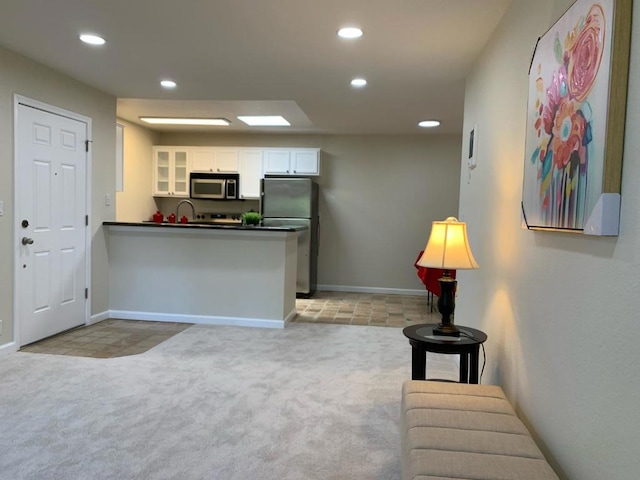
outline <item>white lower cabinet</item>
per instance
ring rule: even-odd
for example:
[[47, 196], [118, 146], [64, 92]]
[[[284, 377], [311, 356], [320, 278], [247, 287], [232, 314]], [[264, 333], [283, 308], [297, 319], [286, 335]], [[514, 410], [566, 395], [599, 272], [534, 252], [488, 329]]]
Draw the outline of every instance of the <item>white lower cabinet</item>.
[[260, 185], [260, 181], [262, 177], [262, 168], [263, 154], [261, 149], [257, 148], [240, 148], [239, 153], [240, 183], [240, 189], [239, 191], [241, 199], [259, 199], [261, 190]]

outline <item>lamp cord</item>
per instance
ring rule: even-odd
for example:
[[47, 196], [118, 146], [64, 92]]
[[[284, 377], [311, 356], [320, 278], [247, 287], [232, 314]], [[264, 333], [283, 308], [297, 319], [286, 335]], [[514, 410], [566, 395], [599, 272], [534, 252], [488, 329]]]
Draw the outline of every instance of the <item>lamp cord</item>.
[[[479, 344], [481, 345], [483, 353], [483, 364], [481, 370], [481, 372], [479, 378], [479, 383], [483, 382], [482, 381], [482, 378], [486, 364], [486, 353], [484, 345], [484, 343]], [[480, 341], [474, 337], [466, 332], [460, 330], [460, 335], [475, 341]]]

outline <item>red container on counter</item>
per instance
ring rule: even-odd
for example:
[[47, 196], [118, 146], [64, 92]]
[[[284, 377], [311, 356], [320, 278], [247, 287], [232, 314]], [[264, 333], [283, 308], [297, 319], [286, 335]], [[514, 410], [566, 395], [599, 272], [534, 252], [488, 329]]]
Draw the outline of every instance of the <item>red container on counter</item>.
[[188, 223], [188, 219], [187, 217], [183, 215], [180, 219], [180, 223], [182, 224], [186, 224]]
[[167, 218], [169, 223], [176, 223], [176, 215], [173, 213], [171, 213]]
[[152, 217], [154, 223], [162, 223], [164, 219], [164, 218], [163, 214], [159, 211], [155, 212]]

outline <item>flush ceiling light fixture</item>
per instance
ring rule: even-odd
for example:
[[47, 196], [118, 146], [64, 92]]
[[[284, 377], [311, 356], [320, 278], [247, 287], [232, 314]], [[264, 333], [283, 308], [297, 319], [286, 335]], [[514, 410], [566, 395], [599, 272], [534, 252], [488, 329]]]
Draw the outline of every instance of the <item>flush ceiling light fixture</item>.
[[363, 87], [367, 85], [367, 83], [366, 79], [362, 78], [353, 78], [355, 79], [351, 80], [351, 85], [354, 87], [359, 88]]
[[104, 38], [94, 34], [79, 34], [79, 39], [83, 42], [87, 44], [94, 45], [102, 45], [106, 43], [106, 41]]
[[143, 121], [147, 123], [159, 125], [193, 125], [216, 126], [228, 126], [231, 122], [224, 118], [192, 118], [148, 117], [138, 117]]
[[345, 27], [341, 28], [337, 31], [337, 35], [342, 38], [349, 39], [353, 39], [361, 37], [363, 33], [362, 29], [355, 27]]
[[273, 116], [238, 116], [237, 118], [246, 124], [250, 126], [290, 126], [290, 124], [284, 117], [277, 115]]
[[440, 125], [440, 122], [437, 120], [423, 120], [418, 123], [418, 126], [424, 128], [431, 128], [436, 127]]
[[178, 85], [177, 84], [175, 81], [167, 79], [160, 81], [161, 86], [165, 88], [170, 89], [174, 88]]

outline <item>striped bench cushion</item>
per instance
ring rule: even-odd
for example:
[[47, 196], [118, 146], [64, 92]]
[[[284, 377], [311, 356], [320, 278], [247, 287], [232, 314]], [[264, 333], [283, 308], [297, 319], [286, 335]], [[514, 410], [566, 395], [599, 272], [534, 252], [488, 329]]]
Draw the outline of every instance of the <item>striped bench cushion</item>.
[[403, 386], [401, 419], [402, 425], [402, 480], [559, 480], [524, 426], [519, 419], [499, 386], [475, 385], [422, 381], [406, 381]]

